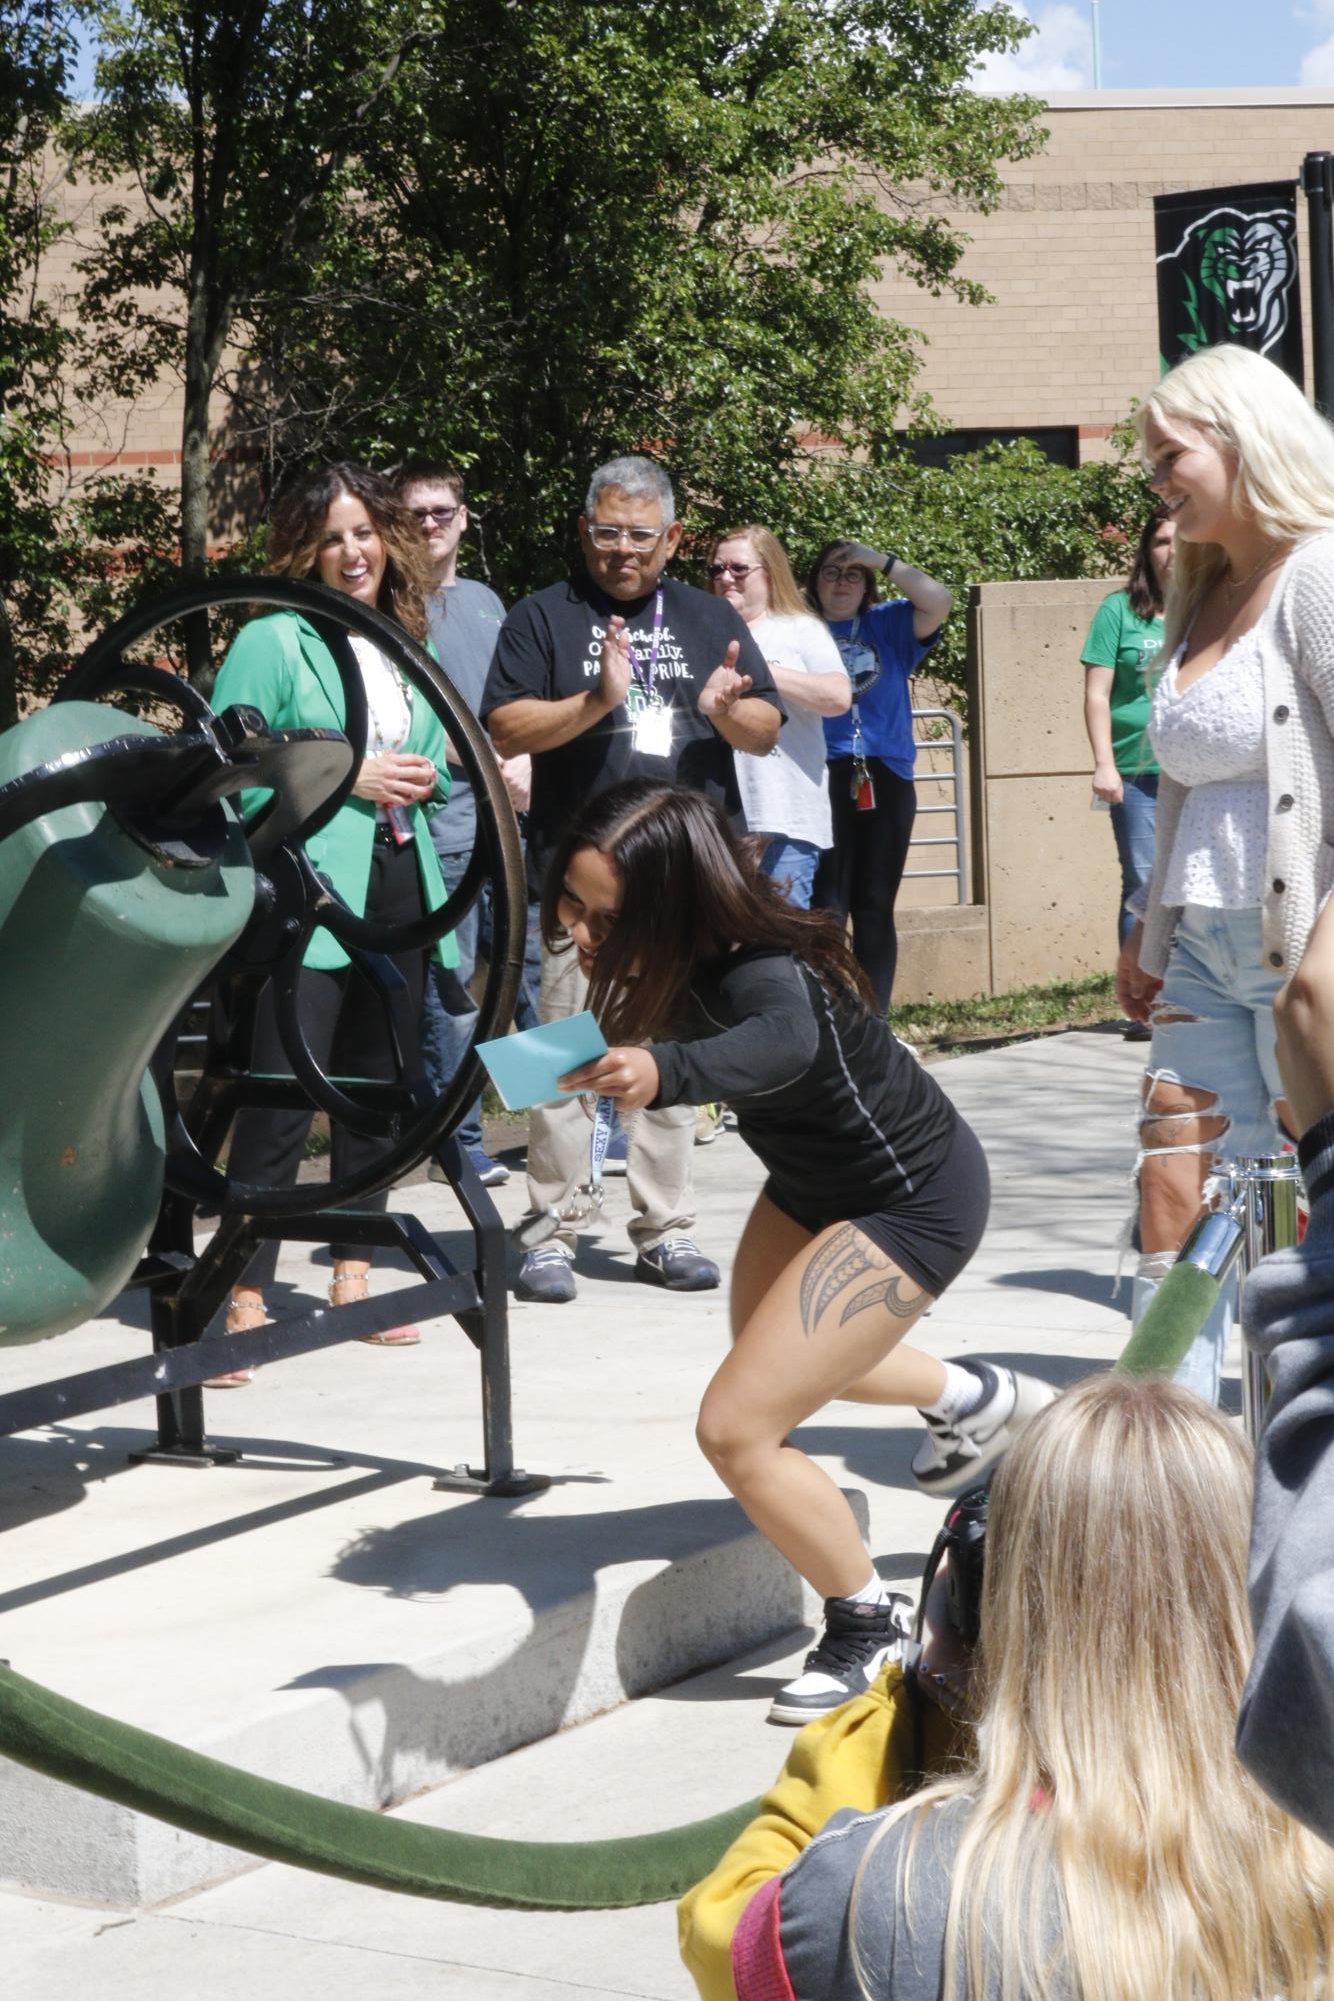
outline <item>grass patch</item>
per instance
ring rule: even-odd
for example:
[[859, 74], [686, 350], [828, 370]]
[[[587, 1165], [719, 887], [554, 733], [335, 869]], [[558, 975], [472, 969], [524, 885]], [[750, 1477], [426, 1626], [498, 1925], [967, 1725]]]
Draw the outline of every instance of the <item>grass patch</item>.
[[893, 1007], [890, 1020], [897, 1035], [918, 1049], [947, 1049], [965, 1042], [1002, 1040], [1034, 1033], [1088, 1025], [1118, 1017], [1112, 974], [1102, 974], [965, 1000], [914, 1003]]

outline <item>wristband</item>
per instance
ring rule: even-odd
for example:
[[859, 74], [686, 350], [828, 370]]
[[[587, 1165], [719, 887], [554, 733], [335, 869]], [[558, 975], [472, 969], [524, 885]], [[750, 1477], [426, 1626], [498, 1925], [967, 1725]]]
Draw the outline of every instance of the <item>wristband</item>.
[[895, 564], [902, 559], [896, 553], [891, 552], [886, 555], [882, 564], [882, 573], [888, 578]]

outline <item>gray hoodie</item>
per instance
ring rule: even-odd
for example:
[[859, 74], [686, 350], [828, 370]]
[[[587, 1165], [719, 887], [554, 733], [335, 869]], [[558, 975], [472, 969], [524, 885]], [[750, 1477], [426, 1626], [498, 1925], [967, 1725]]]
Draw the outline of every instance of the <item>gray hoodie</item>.
[[1242, 1315], [1249, 1344], [1267, 1358], [1273, 1389], [1258, 1450], [1250, 1570], [1250, 1598], [1257, 1648], [1243, 1698], [1237, 1737], [1239, 1756], [1274, 1800], [1327, 1841], [1334, 1844], [1334, 1113], [1329, 1113], [1302, 1137], [1299, 1153], [1312, 1211], [1302, 1246], [1270, 1256], [1246, 1281]]

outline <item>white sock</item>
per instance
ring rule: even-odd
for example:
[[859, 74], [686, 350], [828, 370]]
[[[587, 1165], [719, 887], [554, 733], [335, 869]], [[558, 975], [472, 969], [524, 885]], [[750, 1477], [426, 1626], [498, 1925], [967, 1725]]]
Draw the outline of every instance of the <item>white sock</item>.
[[888, 1602], [889, 1593], [877, 1574], [873, 1571], [871, 1578], [860, 1590], [849, 1595], [845, 1602], [879, 1605]]
[[985, 1380], [961, 1365], [947, 1361], [942, 1364], [946, 1375], [946, 1386], [939, 1399], [930, 1405], [920, 1407], [922, 1414], [940, 1418], [948, 1424], [970, 1414], [980, 1406], [988, 1393]]

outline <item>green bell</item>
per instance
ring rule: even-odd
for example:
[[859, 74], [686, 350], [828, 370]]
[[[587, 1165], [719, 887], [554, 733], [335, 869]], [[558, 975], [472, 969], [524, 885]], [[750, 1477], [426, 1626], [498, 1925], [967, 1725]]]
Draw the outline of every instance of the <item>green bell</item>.
[[[256, 878], [237, 816], [225, 802], [211, 809], [212, 839], [189, 848], [158, 841], [95, 801], [64, 806], [33, 819], [0, 842], [0, 1346], [59, 1334], [98, 1313], [122, 1289], [143, 1251], [157, 1216], [163, 1181], [164, 1131], [159, 1094], [146, 1066], [177, 1015], [245, 927], [252, 910]], [[88, 747], [130, 737], [162, 738], [154, 726], [100, 704], [70, 701], [40, 711], [0, 736], [0, 786]]]

